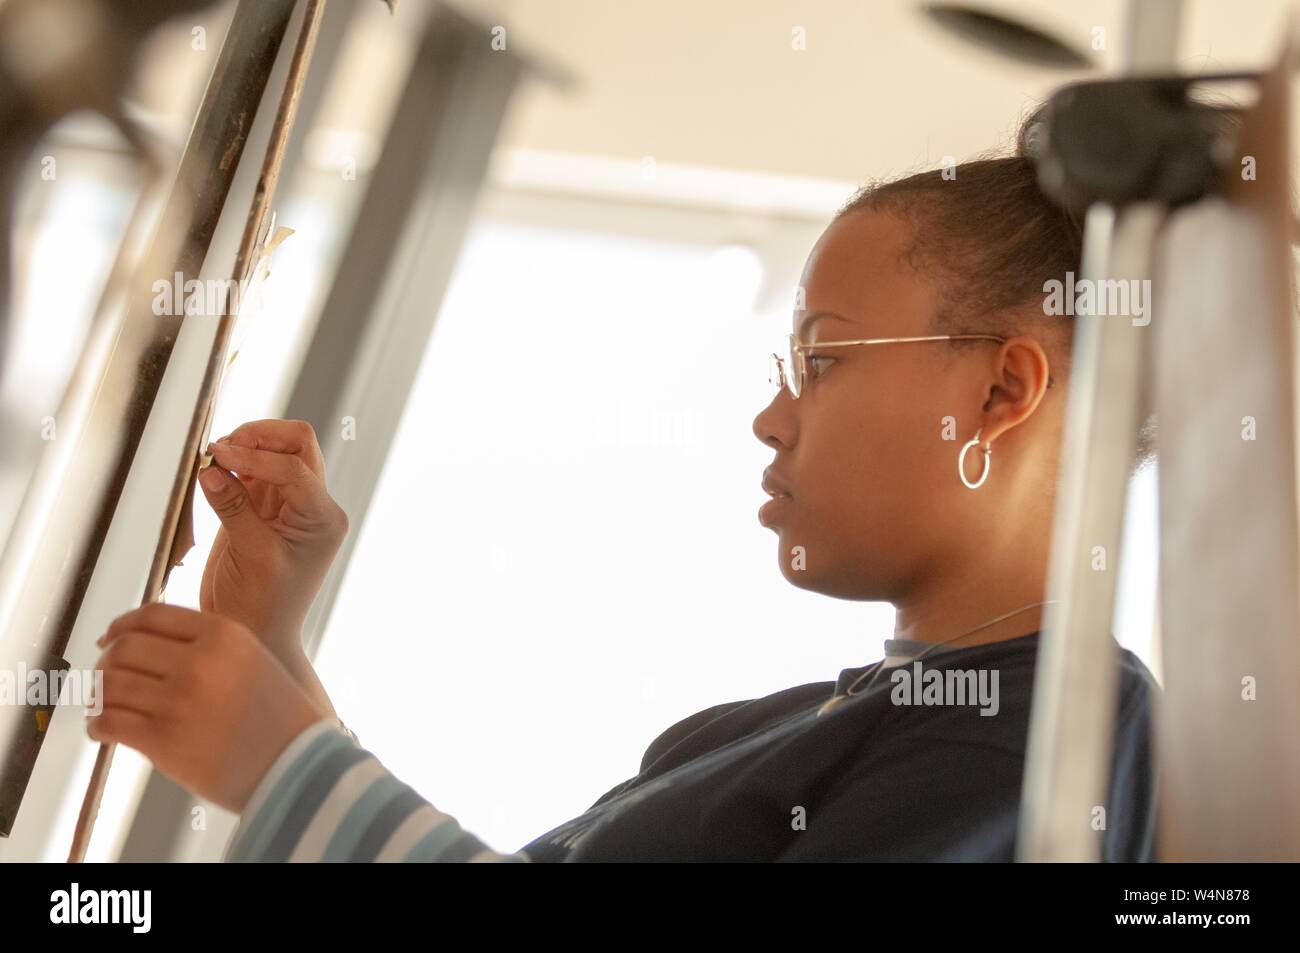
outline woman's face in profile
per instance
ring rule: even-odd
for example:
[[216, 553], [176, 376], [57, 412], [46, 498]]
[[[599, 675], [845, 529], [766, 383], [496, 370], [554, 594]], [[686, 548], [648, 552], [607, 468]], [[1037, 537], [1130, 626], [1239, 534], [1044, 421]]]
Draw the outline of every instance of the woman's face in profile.
[[[926, 342], [860, 346], [808, 352], [807, 375], [798, 400], [784, 388], [754, 420], [754, 434], [775, 452], [765, 476], [766, 489], [787, 492], [764, 505], [759, 520], [778, 534], [781, 572], [793, 585], [842, 598], [892, 600], [949, 551], [958, 556], [971, 492], [957, 478], [957, 454], [981, 424], [979, 413], [987, 398], [988, 363], [958, 359], [950, 343]], [[936, 286], [902, 260], [910, 224], [891, 214], [857, 209], [833, 221], [812, 249], [802, 274], [805, 308], [794, 313], [792, 330], [803, 343], [935, 334], [931, 321], [939, 304]], [[943, 439], [945, 417], [955, 417], [955, 439]], [[987, 359], [992, 360], [998, 349], [990, 345]]]

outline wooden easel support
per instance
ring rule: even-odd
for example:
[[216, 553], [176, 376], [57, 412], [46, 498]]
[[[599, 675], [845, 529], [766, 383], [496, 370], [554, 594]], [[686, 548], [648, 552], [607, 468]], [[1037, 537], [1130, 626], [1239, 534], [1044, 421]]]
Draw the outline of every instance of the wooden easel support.
[[[22, 573], [23, 583], [4, 615], [3, 660], [31, 668], [67, 654], [68, 644], [179, 331], [181, 316], [153, 314], [151, 285], [157, 275], [198, 275], [209, 249], [253, 121], [294, 9], [294, 0], [241, 0], [217, 61], [153, 240], [126, 292], [105, 365], [98, 365], [93, 341], [83, 353], [60, 413], [63, 433], [76, 433], [69, 455], [66, 438], [45, 448], [0, 564], [0, 573]], [[46, 735], [9, 711], [0, 714], [0, 834], [9, 835]], [[40, 496], [57, 483], [51, 506], [42, 507]], [[70, 396], [88, 394], [84, 408]]]
[[[278, 181], [281, 162], [295, 116], [300, 92], [309, 66], [326, 0], [307, 0], [285, 87], [281, 95], [272, 131], [232, 272], [239, 279], [246, 279], [254, 267], [264, 224]], [[165, 579], [172, 566], [172, 556], [184, 506], [196, 479], [200, 456], [226, 356], [227, 347], [236, 316], [228, 312], [219, 317], [218, 328], [177, 470], [145, 591], [143, 603], [160, 600]], [[79, 815], [68, 860], [77, 863], [84, 859], [116, 746], [101, 744]], [[276, 58], [272, 54], [266, 68], [268, 73]], [[229, 45], [229, 36], [222, 50], [223, 60]], [[246, 120], [251, 124], [255, 103]], [[237, 21], [245, 4], [235, 14]]]

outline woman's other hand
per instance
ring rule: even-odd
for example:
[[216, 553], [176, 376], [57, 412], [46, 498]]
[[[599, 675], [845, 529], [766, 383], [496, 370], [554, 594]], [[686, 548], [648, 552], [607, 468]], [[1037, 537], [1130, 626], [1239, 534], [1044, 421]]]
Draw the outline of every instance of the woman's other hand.
[[262, 778], [287, 746], [303, 730], [326, 717], [267, 648], [246, 627], [228, 618], [156, 602], [119, 616], [97, 643], [105, 648], [96, 669], [103, 672], [102, 691], [96, 700], [102, 711], [87, 716], [87, 733], [98, 742], [125, 744], [147, 756], [158, 769], [182, 787], [230, 811], [241, 812]]

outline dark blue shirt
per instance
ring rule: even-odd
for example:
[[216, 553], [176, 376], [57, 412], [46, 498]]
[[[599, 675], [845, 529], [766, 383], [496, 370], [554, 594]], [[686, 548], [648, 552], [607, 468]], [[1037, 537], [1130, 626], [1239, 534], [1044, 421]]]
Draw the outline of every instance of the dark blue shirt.
[[[805, 684], [758, 699], [728, 702], [697, 713], [665, 730], [646, 750], [639, 773], [602, 796], [588, 811], [520, 848], [532, 861], [1010, 861], [1014, 859], [1039, 632], [1006, 641], [962, 648], [892, 639], [886, 646], [888, 666], [873, 681], [877, 664], [842, 671], [836, 681]], [[1119, 686], [1104, 831], [1098, 831], [1103, 861], [1153, 861], [1156, 820], [1153, 709], [1160, 690], [1145, 664], [1118, 644]], [[870, 671], [850, 697], [819, 717], [817, 708]], [[977, 676], [992, 695], [962, 699], [951, 692], [958, 685], [974, 686]], [[949, 684], [945, 704], [926, 703], [922, 685]], [[920, 648], [932, 648], [922, 660], [899, 661]], [[964, 683], [956, 673], [973, 673]]]

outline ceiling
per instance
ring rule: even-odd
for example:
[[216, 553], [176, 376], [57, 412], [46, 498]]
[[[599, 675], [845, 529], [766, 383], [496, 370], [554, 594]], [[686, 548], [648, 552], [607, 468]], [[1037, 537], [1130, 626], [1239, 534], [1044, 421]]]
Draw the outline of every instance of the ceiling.
[[[1095, 67], [1063, 69], [1030, 65], [953, 35], [922, 13], [920, 0], [447, 0], [485, 25], [485, 44], [493, 27], [504, 26], [507, 48], [543, 66], [540, 75], [564, 75], [568, 82], [537, 79], [522, 86], [507, 120], [492, 177], [497, 183], [632, 197], [643, 194], [698, 203], [691, 190], [710, 192], [721, 206], [767, 203], [768, 209], [825, 217], [857, 182], [936, 166], [948, 155], [959, 161], [983, 151], [1010, 146], [1021, 118], [1060, 84], [1117, 70], [1126, 41], [1125, 0], [966, 0], [966, 6], [1028, 23], [1088, 55]], [[351, 143], [351, 153], [378, 150], [387, 111], [380, 104], [393, 98], [433, 0], [401, 0], [394, 16], [378, 0], [337, 0], [353, 9], [348, 44], [331, 72], [331, 95], [311, 135]], [[1265, 68], [1279, 48], [1287, 5], [1283, 0], [1185, 0], [1177, 64], [1183, 73]], [[197, 18], [182, 18], [152, 38], [136, 101], [183, 141], [233, 4], [226, 3]], [[212, 39], [204, 52], [191, 49], [194, 21], [206, 22]], [[651, 187], [640, 173], [648, 157], [662, 173]], [[1300, 155], [1297, 121], [1293, 125], [1293, 168]]]
[[[1039, 26], [1097, 58], [1098, 70], [1061, 70], [1018, 63], [948, 33], [920, 12], [915, 0], [623, 0], [479, 0], [463, 6], [484, 22], [504, 25], [509, 46], [567, 69], [574, 81], [567, 87], [535, 82], [520, 97], [504, 135], [504, 145], [518, 148], [666, 162], [851, 182], [937, 164], [946, 154], [960, 159], [1010, 142], [1021, 116], [1056, 86], [1117, 67], [1125, 37], [1125, 4], [1119, 0], [992, 0], [976, 4]], [[1263, 67], [1279, 46], [1285, 3], [1274, 0], [1187, 0], [1178, 63], [1183, 72]], [[794, 28], [803, 27], [805, 49], [792, 49]], [[1105, 48], [1092, 53], [1095, 36]]]

